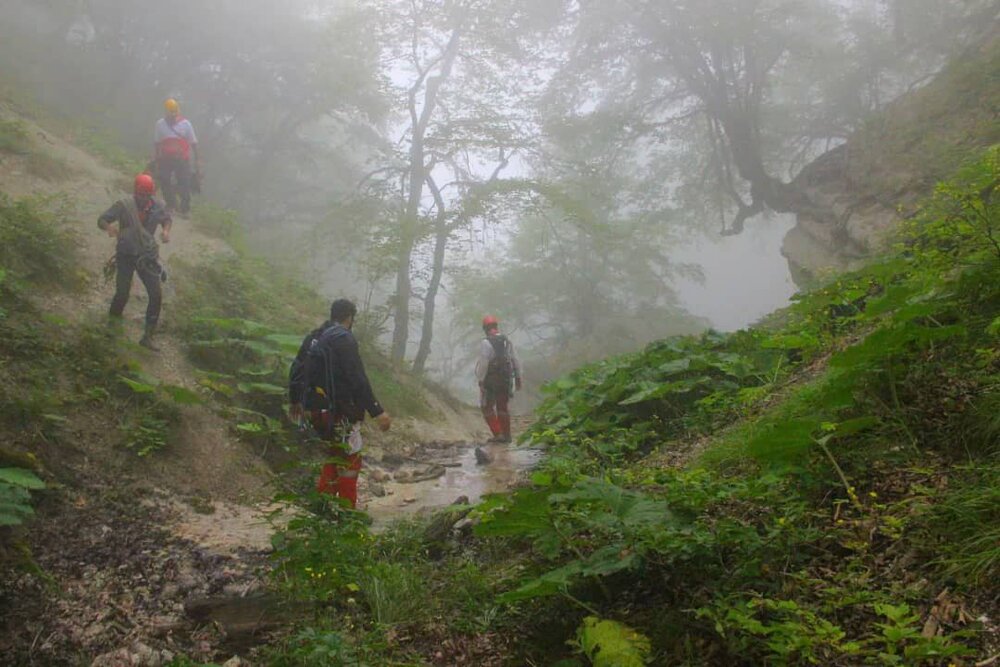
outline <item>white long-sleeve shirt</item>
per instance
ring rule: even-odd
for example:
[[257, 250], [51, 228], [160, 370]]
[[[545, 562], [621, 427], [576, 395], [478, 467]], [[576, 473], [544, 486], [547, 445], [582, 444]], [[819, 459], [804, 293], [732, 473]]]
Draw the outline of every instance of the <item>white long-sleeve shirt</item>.
[[[477, 361], [475, 370], [478, 383], [483, 383], [488, 371], [489, 365], [495, 356], [495, 350], [487, 337], [481, 340], [480, 349], [480, 353]], [[510, 357], [515, 378], [522, 378], [522, 369], [521, 364], [515, 352], [513, 343], [507, 338], [507, 348], [509, 357]]]

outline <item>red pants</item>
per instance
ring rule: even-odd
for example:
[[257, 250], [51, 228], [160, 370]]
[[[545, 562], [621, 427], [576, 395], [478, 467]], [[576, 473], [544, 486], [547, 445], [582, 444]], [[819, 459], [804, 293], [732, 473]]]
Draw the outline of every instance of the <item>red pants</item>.
[[311, 423], [319, 434], [330, 434], [332, 441], [329, 455], [337, 461], [324, 463], [315, 487], [319, 493], [333, 495], [348, 501], [352, 509], [357, 506], [357, 489], [358, 477], [362, 464], [361, 453], [349, 454], [346, 444], [351, 428], [350, 422], [331, 416], [329, 412], [314, 411], [311, 415]]
[[502, 436], [509, 437], [511, 433], [510, 414], [508, 405], [509, 397], [507, 391], [503, 389], [498, 391], [485, 387], [481, 389], [481, 408], [483, 416], [493, 436]]

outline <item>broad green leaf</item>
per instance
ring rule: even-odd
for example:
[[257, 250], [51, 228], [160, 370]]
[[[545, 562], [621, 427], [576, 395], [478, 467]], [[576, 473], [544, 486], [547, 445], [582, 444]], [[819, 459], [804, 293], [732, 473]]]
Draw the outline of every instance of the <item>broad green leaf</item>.
[[784, 420], [761, 431], [748, 444], [748, 450], [751, 455], [761, 461], [777, 464], [792, 463], [810, 448], [813, 443], [812, 435], [820, 426], [821, 420], [817, 418], [800, 418]]
[[659, 375], [666, 377], [681, 372], [687, 371], [691, 365], [691, 358], [682, 358], [673, 360], [659, 366], [657, 370]]
[[594, 667], [642, 667], [650, 660], [651, 644], [649, 639], [626, 625], [610, 620], [590, 616], [585, 618], [577, 632], [577, 642], [581, 650], [590, 660]]
[[564, 566], [546, 573], [535, 579], [528, 581], [517, 589], [503, 594], [497, 597], [502, 602], [512, 602], [558, 594], [567, 588], [576, 576], [580, 574], [583, 565], [578, 561], [572, 561]]
[[0, 483], [5, 482], [12, 485], [28, 489], [42, 489], [46, 487], [45, 483], [41, 480], [31, 471], [19, 468], [0, 468]]
[[1000, 336], [1000, 316], [997, 316], [991, 323], [987, 328], [987, 333], [993, 336]]
[[136, 393], [142, 394], [153, 393], [156, 389], [156, 385], [132, 379], [122, 375], [118, 378]]
[[845, 437], [868, 429], [878, 424], [878, 419], [872, 416], [866, 416], [848, 420], [835, 424], [831, 434], [833, 438]]
[[277, 345], [282, 352], [293, 355], [297, 353], [302, 343], [302, 336], [287, 334], [270, 334], [264, 339]]
[[281, 395], [287, 392], [286, 388], [276, 385], [268, 383], [252, 382], [241, 382], [236, 385], [238, 390], [243, 393], [258, 393], [270, 395]]
[[236, 424], [236, 428], [241, 431], [251, 433], [260, 433], [264, 431], [264, 427], [258, 423], [248, 422]]
[[505, 503], [486, 512], [481, 522], [474, 529], [478, 536], [533, 536], [540, 532], [551, 531], [549, 495], [551, 490], [545, 489], [540, 490], [522, 489], [506, 497]]
[[201, 396], [192, 390], [182, 386], [172, 385], [161, 385], [161, 389], [169, 396], [171, 400], [179, 404], [186, 405], [200, 404], [204, 401]]

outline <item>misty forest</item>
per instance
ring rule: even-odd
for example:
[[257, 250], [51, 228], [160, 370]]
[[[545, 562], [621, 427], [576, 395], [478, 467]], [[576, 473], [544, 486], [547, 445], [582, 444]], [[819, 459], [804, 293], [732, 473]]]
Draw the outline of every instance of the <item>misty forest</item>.
[[981, 0], [182, 0], [5, 0], [0, 3], [0, 665], [124, 667], [375, 666], [574, 667], [843, 665], [989, 667], [1000, 660], [1000, 2]]

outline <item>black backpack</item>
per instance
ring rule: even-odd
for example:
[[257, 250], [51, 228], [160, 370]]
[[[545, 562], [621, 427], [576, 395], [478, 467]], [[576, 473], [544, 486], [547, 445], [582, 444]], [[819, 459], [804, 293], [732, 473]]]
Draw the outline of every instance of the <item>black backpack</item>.
[[334, 411], [336, 392], [333, 379], [333, 363], [332, 342], [346, 335], [350, 332], [340, 324], [335, 324], [321, 332], [313, 338], [303, 364], [302, 375], [304, 379], [304, 392], [300, 402], [307, 411], [323, 410]]
[[514, 377], [513, 364], [510, 354], [510, 349], [507, 338], [503, 334], [492, 335], [486, 338], [493, 347], [494, 354], [487, 367], [486, 382], [490, 387], [498, 391], [505, 390], [511, 394]]

